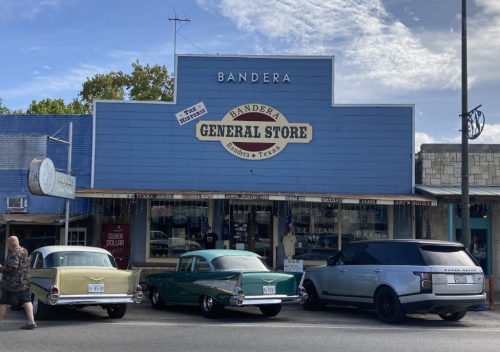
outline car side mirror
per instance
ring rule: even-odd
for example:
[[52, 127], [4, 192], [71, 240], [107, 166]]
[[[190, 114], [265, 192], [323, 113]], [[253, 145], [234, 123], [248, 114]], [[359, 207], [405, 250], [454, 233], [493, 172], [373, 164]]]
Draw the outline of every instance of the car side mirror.
[[334, 266], [335, 264], [335, 256], [331, 256], [327, 258], [327, 265], [330, 266]]

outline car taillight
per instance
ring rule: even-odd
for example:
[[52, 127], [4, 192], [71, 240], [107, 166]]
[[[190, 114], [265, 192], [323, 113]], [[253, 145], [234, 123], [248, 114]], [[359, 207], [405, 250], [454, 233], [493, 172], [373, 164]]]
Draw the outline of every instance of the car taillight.
[[57, 294], [59, 293], [58, 288], [54, 285], [53, 284], [50, 288], [50, 293], [53, 294]]
[[236, 292], [236, 294], [241, 296], [242, 294], [243, 296], [243, 290], [241, 288], [237, 287], [236, 287], [234, 291]]
[[420, 277], [420, 292], [424, 293], [428, 293], [432, 292], [432, 273], [424, 272], [414, 272], [414, 275], [416, 275]]
[[304, 295], [305, 293], [306, 295], [306, 290], [303, 286], [299, 286], [299, 290], [300, 294]]
[[142, 287], [140, 285], [136, 285], [135, 290], [136, 293], [142, 292]]

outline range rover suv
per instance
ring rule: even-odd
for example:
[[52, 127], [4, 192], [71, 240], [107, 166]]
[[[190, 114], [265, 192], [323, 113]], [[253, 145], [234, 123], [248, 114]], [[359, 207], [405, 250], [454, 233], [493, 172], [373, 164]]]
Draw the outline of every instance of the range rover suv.
[[306, 270], [304, 285], [309, 297], [302, 307], [309, 310], [322, 310], [327, 303], [365, 308], [374, 308], [378, 317], [385, 323], [397, 323], [403, 321], [407, 313], [437, 314], [443, 319], [449, 321], [458, 321], [466, 315], [467, 309], [479, 307], [485, 303], [486, 295], [484, 291], [484, 275], [481, 267], [460, 243], [425, 240], [375, 240], [367, 241], [351, 242], [333, 257], [328, 258], [327, 265], [311, 267]]

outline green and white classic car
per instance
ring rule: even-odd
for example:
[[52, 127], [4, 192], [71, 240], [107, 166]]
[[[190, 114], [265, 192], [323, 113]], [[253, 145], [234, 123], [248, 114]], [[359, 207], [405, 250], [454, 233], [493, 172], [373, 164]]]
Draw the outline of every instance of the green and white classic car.
[[143, 295], [142, 289], [139, 283], [141, 270], [119, 270], [111, 253], [102, 248], [83, 246], [68, 246], [56, 245], [39, 248], [33, 251], [30, 256], [30, 261], [32, 282], [30, 290], [33, 304], [35, 319], [42, 320], [49, 318], [53, 306], [69, 306], [79, 308], [87, 306], [100, 306], [107, 311], [109, 318], [121, 318], [126, 314], [128, 304], [141, 302]]
[[218, 318], [225, 306], [235, 307], [258, 306], [263, 314], [270, 317], [275, 316], [279, 313], [283, 304], [302, 304], [308, 297], [302, 285], [304, 272], [291, 273], [270, 271], [265, 262], [258, 254], [252, 252], [237, 250], [199, 250], [186, 253], [180, 256], [174, 272], [151, 274], [146, 276], [146, 293], [150, 299], [153, 308], [162, 308], [167, 304], [198, 305], [206, 318]]

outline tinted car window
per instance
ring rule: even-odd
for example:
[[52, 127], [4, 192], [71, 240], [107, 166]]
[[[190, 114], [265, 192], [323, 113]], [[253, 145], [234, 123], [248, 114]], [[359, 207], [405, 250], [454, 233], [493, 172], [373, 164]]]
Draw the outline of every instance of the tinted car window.
[[457, 266], [478, 266], [475, 262], [465, 250], [463, 247], [441, 246], [426, 245], [420, 247], [424, 256], [429, 265]]
[[386, 264], [387, 264], [387, 246], [383, 243], [364, 243], [359, 245], [359, 250], [356, 257], [356, 264], [359, 265]]
[[334, 260], [333, 265], [354, 265], [355, 261], [355, 256], [359, 245], [355, 244], [351, 244], [349, 245], [348, 245], [343, 249], [336, 255]]
[[421, 253], [418, 247], [415, 243], [388, 243], [389, 260], [388, 263], [390, 265], [401, 265], [422, 266], [426, 265]]

